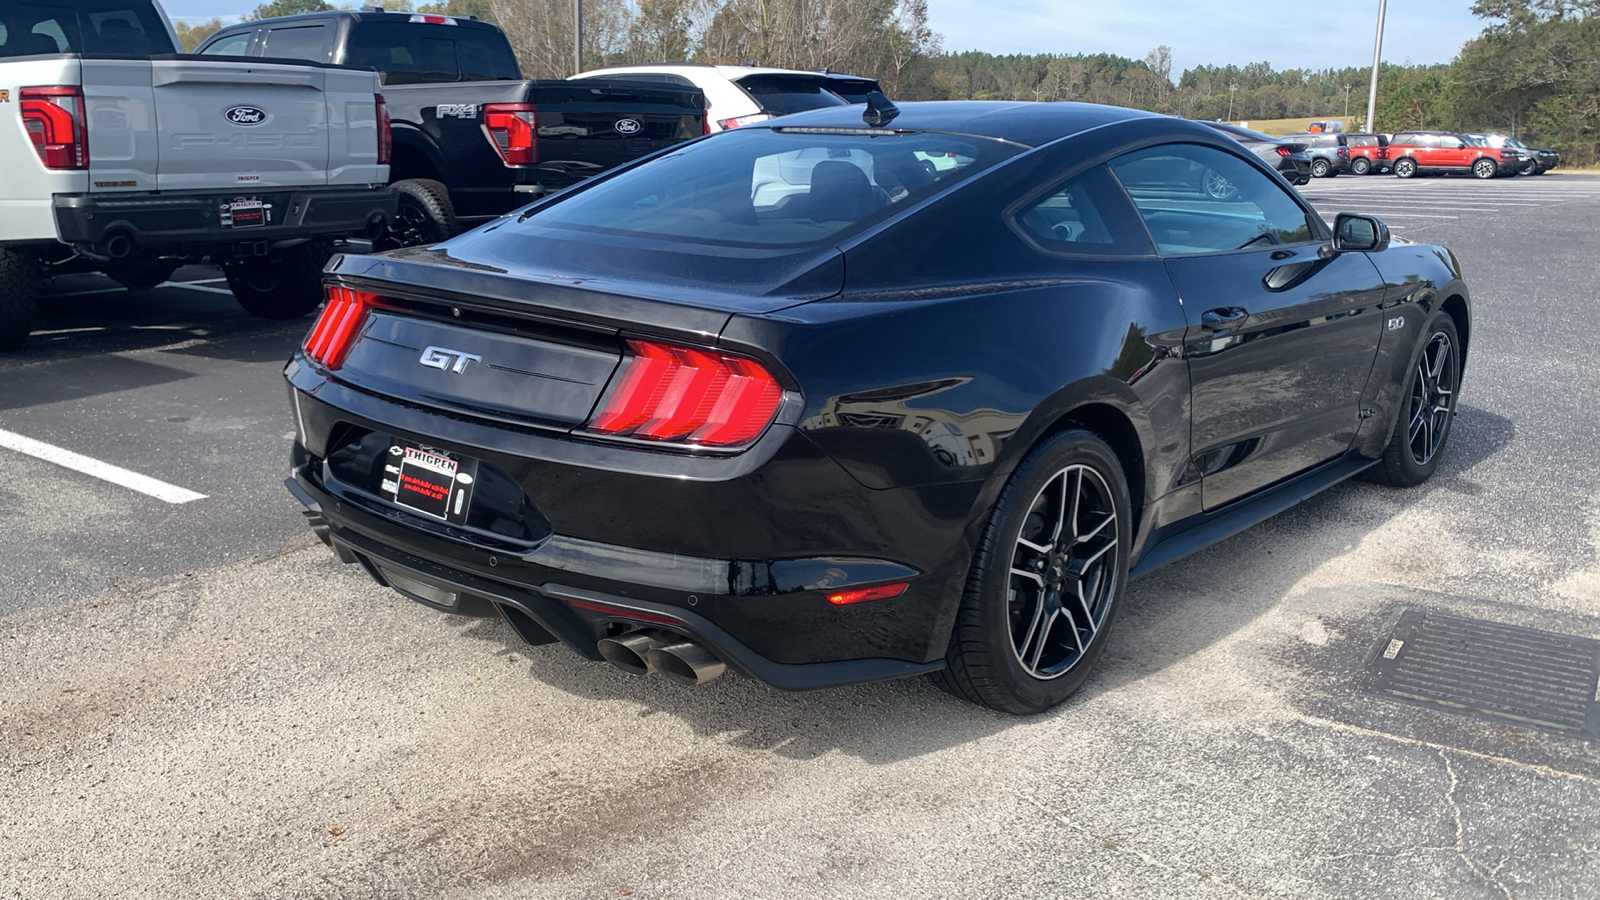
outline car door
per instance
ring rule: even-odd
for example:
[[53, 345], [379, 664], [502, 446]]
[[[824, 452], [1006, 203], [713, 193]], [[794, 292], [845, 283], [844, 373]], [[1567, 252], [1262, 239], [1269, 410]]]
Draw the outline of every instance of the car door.
[[1468, 168], [1476, 158], [1476, 152], [1465, 143], [1461, 138], [1451, 135], [1440, 135], [1435, 137], [1432, 143], [1436, 143], [1437, 149], [1433, 150], [1438, 161], [1433, 165], [1449, 168]]
[[[1361, 422], [1361, 396], [1371, 371], [1382, 329], [1378, 308], [1384, 297], [1384, 279], [1362, 253], [1323, 257], [1326, 229], [1310, 209], [1259, 169], [1228, 150], [1194, 144], [1166, 144], [1130, 153], [1111, 162], [1150, 232], [1191, 322], [1184, 339], [1192, 392], [1191, 454], [1195, 473], [1202, 478], [1203, 507], [1211, 510], [1347, 452]], [[1211, 191], [1177, 189], [1197, 169], [1204, 171], [1202, 184], [1225, 180], [1235, 190], [1220, 200]]]

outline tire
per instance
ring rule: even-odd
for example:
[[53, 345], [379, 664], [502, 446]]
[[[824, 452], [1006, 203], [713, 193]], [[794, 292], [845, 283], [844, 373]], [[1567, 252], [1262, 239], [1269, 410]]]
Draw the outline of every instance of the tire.
[[1234, 198], [1238, 193], [1238, 188], [1232, 182], [1213, 170], [1207, 169], [1202, 178], [1202, 190], [1214, 200], [1228, 200]]
[[317, 308], [323, 302], [322, 271], [332, 253], [330, 246], [322, 241], [311, 241], [270, 257], [229, 263], [223, 269], [236, 300], [247, 313], [259, 318], [278, 320], [299, 318]]
[[0, 248], [0, 352], [15, 350], [24, 345], [36, 319], [38, 304], [39, 271], [37, 261], [27, 254]]
[[1407, 158], [1403, 158], [1394, 162], [1393, 171], [1396, 177], [1405, 179], [1414, 177], [1417, 173], [1418, 168], [1416, 163], [1413, 159]]
[[1435, 313], [1429, 324], [1422, 351], [1410, 367], [1391, 439], [1379, 463], [1368, 471], [1370, 480], [1397, 487], [1416, 486], [1428, 480], [1436, 469], [1447, 443], [1459, 394], [1462, 357], [1458, 332], [1450, 316], [1442, 311]]
[[1524, 176], [1531, 176], [1539, 173], [1537, 161], [1529, 160], [1522, 165], [1518, 170], [1518, 174]]
[[376, 249], [382, 250], [436, 243], [449, 239], [458, 233], [459, 227], [447, 187], [438, 181], [423, 179], [406, 179], [392, 185], [398, 200], [396, 218], [389, 223]]
[[1099, 436], [1076, 428], [1051, 437], [1030, 452], [1009, 479], [989, 515], [966, 584], [946, 658], [947, 667], [932, 677], [941, 688], [959, 697], [1002, 712], [1024, 715], [1046, 711], [1067, 699], [1083, 684], [1106, 646], [1126, 586], [1132, 525], [1127, 483], [1117, 456]]
[[1311, 176], [1319, 178], [1328, 177], [1333, 168], [1327, 160], [1318, 158], [1312, 161], [1311, 166]]
[[1473, 163], [1471, 171], [1473, 176], [1481, 180], [1493, 179], [1498, 173], [1498, 164], [1494, 161], [1487, 158], [1480, 158]]
[[1359, 157], [1351, 162], [1351, 168], [1352, 174], [1363, 176], [1369, 174], [1372, 168], [1370, 161], [1363, 157]]
[[148, 291], [169, 280], [178, 267], [177, 261], [168, 261], [152, 257], [137, 257], [129, 259], [115, 260], [107, 264], [104, 270], [106, 275], [130, 291]]

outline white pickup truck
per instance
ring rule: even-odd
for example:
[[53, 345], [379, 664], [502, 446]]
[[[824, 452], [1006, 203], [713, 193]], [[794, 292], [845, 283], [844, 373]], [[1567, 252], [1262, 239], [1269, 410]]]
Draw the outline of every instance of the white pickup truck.
[[179, 55], [170, 22], [155, 0], [0, 0], [0, 350], [13, 349], [24, 342], [36, 315], [41, 278], [74, 272], [101, 271], [134, 291], [163, 283], [181, 263], [208, 261], [222, 266], [237, 300], [251, 314], [278, 319], [304, 315], [321, 302], [320, 271], [339, 240], [380, 235], [396, 208], [388, 183], [389, 127], [376, 73], [312, 63]]

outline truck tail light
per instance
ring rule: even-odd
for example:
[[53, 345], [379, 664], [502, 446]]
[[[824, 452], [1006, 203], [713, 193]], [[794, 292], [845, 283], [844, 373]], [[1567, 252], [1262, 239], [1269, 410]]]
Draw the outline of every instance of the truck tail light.
[[593, 433], [717, 447], [735, 447], [750, 443], [774, 420], [783, 391], [769, 371], [754, 360], [651, 341], [631, 340], [627, 342], [629, 353], [601, 410], [592, 417], [587, 427]]
[[302, 348], [308, 357], [328, 370], [337, 370], [342, 364], [371, 309], [377, 305], [377, 295], [331, 286], [327, 288], [327, 304], [306, 339]]
[[503, 103], [499, 104], [486, 104], [483, 108], [483, 126], [485, 133], [505, 164], [509, 166], [528, 166], [538, 163], [537, 117], [535, 105], [522, 103]]
[[386, 166], [392, 162], [392, 122], [386, 106], [386, 100], [382, 94], [377, 94], [375, 98], [378, 134], [378, 151], [377, 164]]
[[54, 170], [83, 170], [89, 167], [90, 160], [86, 126], [85, 104], [82, 88], [75, 86], [21, 87], [19, 95], [24, 126], [42, 163], [46, 168]]

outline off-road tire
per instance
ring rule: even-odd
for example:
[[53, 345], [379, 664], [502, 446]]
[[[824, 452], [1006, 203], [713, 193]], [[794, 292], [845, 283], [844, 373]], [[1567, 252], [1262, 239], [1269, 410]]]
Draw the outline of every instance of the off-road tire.
[[1394, 175], [1399, 178], [1406, 179], [1414, 177], [1418, 171], [1418, 167], [1416, 162], [1408, 158], [1403, 158], [1394, 162], [1393, 171]]
[[[1396, 487], [1414, 487], [1426, 481], [1434, 474], [1447, 446], [1451, 428], [1457, 409], [1463, 360], [1458, 332], [1453, 319], [1444, 311], [1435, 312], [1430, 321], [1416, 359], [1410, 363], [1395, 418], [1394, 430], [1379, 463], [1366, 471], [1368, 480]], [[1414, 392], [1420, 377], [1419, 366], [1425, 354], [1439, 335], [1449, 344], [1448, 375], [1451, 394], [1448, 411], [1443, 417], [1437, 443], [1426, 462], [1419, 462], [1413, 450], [1413, 438], [1409, 427], [1414, 411]]]
[[0, 248], [0, 352], [15, 350], [23, 345], [32, 329], [37, 313], [38, 303], [39, 271], [37, 261], [28, 254]]
[[[1065, 700], [1081, 686], [1104, 651], [1121, 602], [1127, 579], [1131, 521], [1128, 487], [1119, 459], [1102, 438], [1088, 431], [1075, 429], [1058, 433], [1034, 448], [1015, 470], [995, 502], [983, 532], [969, 574], [946, 656], [946, 668], [931, 676], [938, 686], [959, 698], [1018, 716], [1044, 712]], [[1030, 674], [1021, 663], [1008, 622], [1013, 556], [1032, 504], [1054, 477], [1069, 466], [1091, 468], [1108, 488], [1115, 511], [1116, 540], [1110, 570], [1117, 576], [1108, 596], [1102, 623], [1071, 667], [1047, 681]]]
[[391, 185], [397, 196], [396, 217], [389, 222], [384, 233], [376, 243], [375, 249], [382, 250], [437, 243], [455, 236], [460, 230], [447, 187], [438, 181], [426, 179], [406, 179]]
[[332, 253], [330, 245], [322, 241], [312, 241], [267, 257], [240, 261], [224, 265], [224, 273], [235, 298], [246, 312], [258, 318], [281, 320], [299, 318], [317, 308], [323, 300], [322, 271]]

